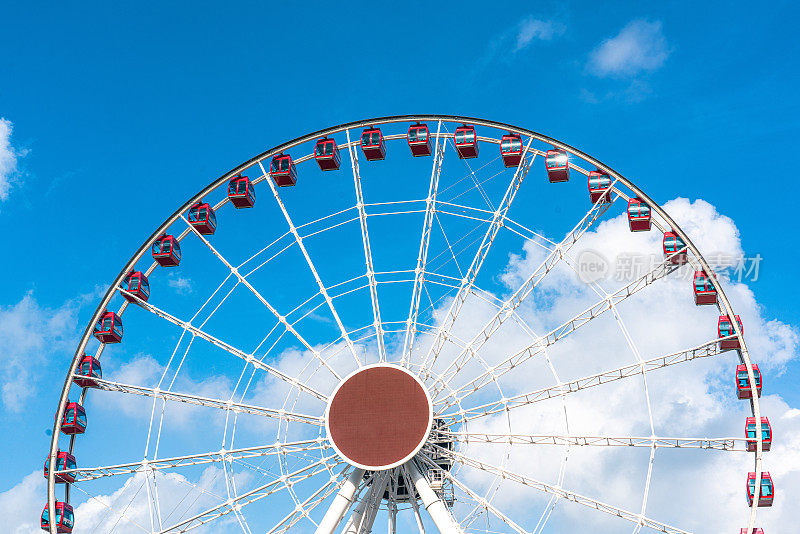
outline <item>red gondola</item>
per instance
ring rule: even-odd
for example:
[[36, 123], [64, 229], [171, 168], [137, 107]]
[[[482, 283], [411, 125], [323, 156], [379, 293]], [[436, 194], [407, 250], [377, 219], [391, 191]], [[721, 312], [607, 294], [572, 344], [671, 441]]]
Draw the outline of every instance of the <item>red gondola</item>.
[[85, 432], [87, 424], [86, 412], [82, 406], [75, 402], [70, 402], [66, 405], [62, 421], [61, 432], [67, 435], [81, 434]]
[[93, 387], [96, 383], [94, 379], [97, 378], [102, 378], [102, 369], [99, 360], [90, 355], [84, 355], [79, 364], [76, 375], [73, 379], [74, 383], [81, 387]]
[[588, 187], [590, 195], [590, 199], [593, 204], [599, 201], [604, 202], [610, 202], [611, 198], [610, 184], [611, 182], [609, 175], [599, 170], [590, 171], [588, 178]]
[[179, 242], [173, 235], [163, 235], [154, 241], [152, 248], [152, 257], [162, 266], [178, 266], [181, 259], [181, 254]]
[[247, 176], [236, 176], [230, 180], [228, 188], [228, 198], [236, 209], [246, 208], [250, 208], [254, 205], [256, 198], [254, 186]]
[[385, 159], [386, 149], [385, 140], [380, 129], [371, 127], [366, 129], [362, 132], [361, 141], [361, 145], [365, 158], [370, 161]]
[[454, 143], [459, 156], [462, 159], [477, 158], [479, 150], [478, 141], [474, 127], [466, 124], [456, 128], [454, 138]]
[[[751, 389], [748, 375], [746, 365], [741, 364], [736, 367], [736, 375], [737, 395], [739, 399], [748, 399], [752, 398], [752, 389]], [[752, 364], [756, 388], [756, 393], [760, 398], [762, 390], [762, 376], [757, 364]]]
[[338, 148], [334, 139], [325, 137], [316, 142], [314, 154], [316, 161], [322, 171], [338, 170], [340, 166], [340, 157]]
[[630, 229], [632, 232], [645, 231], [649, 231], [651, 227], [651, 212], [650, 208], [645, 202], [638, 198], [631, 198], [628, 203], [627, 211]]
[[[733, 335], [735, 332], [728, 316], [726, 315], [720, 315], [718, 322], [718, 335], [720, 339], [726, 337]], [[729, 349], [736, 349], [740, 348], [740, 345], [738, 337], [734, 337], [734, 338], [723, 340], [719, 342], [720, 349], [726, 350]], [[743, 326], [739, 316], [735, 314], [735, 319], [739, 326], [740, 331], [743, 333]]]
[[509, 132], [508, 134], [502, 136], [500, 146], [502, 159], [505, 167], [517, 167], [522, 159], [522, 143], [520, 135]]
[[[58, 451], [56, 461], [56, 471], [71, 470], [77, 467], [75, 457], [71, 454], [65, 451]], [[54, 478], [56, 483], [74, 483], [75, 479], [75, 472], [69, 472], [71, 473], [56, 474]], [[48, 479], [49, 473], [49, 467], [50, 461], [49, 457], [45, 460], [44, 467], [44, 477]]]
[[280, 187], [295, 186], [297, 177], [295, 164], [293, 163], [290, 155], [280, 154], [273, 157], [270, 169], [270, 174], [276, 185]]
[[217, 223], [214, 211], [208, 203], [199, 202], [190, 208], [188, 216], [188, 221], [201, 235], [213, 235], [218, 224]]
[[678, 235], [674, 231], [664, 232], [663, 245], [663, 250], [665, 258], [669, 257], [669, 261], [673, 264], [680, 265], [687, 263], [686, 245]]
[[122, 293], [122, 296], [127, 300], [134, 303], [136, 299], [132, 295], [145, 302], [149, 299], [150, 289], [148, 279], [141, 271], [132, 271], [125, 277], [120, 285], [121, 289], [126, 291], [131, 294]]
[[123, 326], [121, 318], [114, 312], [105, 311], [95, 326], [93, 335], [102, 343], [117, 343], [121, 342], [123, 335]]
[[[769, 472], [762, 472], [758, 501], [757, 506], [760, 507], [768, 507], [772, 506], [774, 498], [774, 486]], [[747, 498], [748, 506], [752, 507], [755, 493], [756, 481], [756, 476], [755, 472], [749, 472], [747, 480]]]
[[694, 276], [694, 284], [693, 284], [695, 300], [696, 305], [717, 304], [717, 292], [709, 276], [703, 271], [695, 271]]
[[547, 151], [545, 159], [545, 163], [549, 180], [551, 183], [564, 182], [569, 181], [569, 170], [568, 157], [565, 151], [558, 149], [552, 149]]
[[[74, 523], [74, 515], [72, 506], [66, 503], [58, 501], [54, 503], [54, 507], [56, 515], [56, 531], [59, 533], [64, 533], [68, 534], [72, 532]], [[41, 529], [49, 532], [50, 528], [49, 515], [49, 510], [46, 503], [41, 518]]]
[[430, 156], [432, 152], [429, 131], [427, 125], [419, 122], [410, 126], [407, 135], [407, 139], [411, 152], [414, 157], [425, 156]]
[[[755, 440], [753, 441], [747, 441], [747, 451], [754, 452], [757, 448], [757, 434], [756, 417], [746, 417], [745, 434], [745, 438]], [[762, 451], [769, 451], [771, 447], [772, 435], [771, 426], [767, 417], [761, 417], [762, 439]]]
[[748, 528], [744, 528], [740, 529], [740, 534], [764, 534], [763, 529], [759, 528], [755, 528], [751, 531], [750, 532]]

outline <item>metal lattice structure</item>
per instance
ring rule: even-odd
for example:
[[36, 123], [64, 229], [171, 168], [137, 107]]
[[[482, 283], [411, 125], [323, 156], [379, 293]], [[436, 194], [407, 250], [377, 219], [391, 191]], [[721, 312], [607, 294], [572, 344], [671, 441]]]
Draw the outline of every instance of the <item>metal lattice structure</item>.
[[[736, 317], [719, 278], [677, 222], [635, 184], [601, 162], [569, 145], [524, 128], [476, 118], [439, 115], [379, 117], [335, 126], [283, 143], [235, 167], [198, 192], [164, 221], [130, 258], [101, 300], [80, 341], [63, 386], [50, 445], [48, 491], [49, 517], [56, 517], [56, 502], [69, 502], [77, 490], [92, 498], [92, 484], [134, 477], [146, 497], [149, 525], [138, 524], [125, 514], [132, 501], [107, 504], [115, 527], [128, 525], [152, 533], [204, 531], [355, 533], [377, 531], [376, 518], [385, 515], [390, 533], [396, 532], [399, 518], [409, 518], [423, 534], [432, 525], [441, 532], [543, 532], [555, 507], [581, 505], [588, 515], [599, 511], [629, 522], [635, 534], [643, 528], [681, 534], [680, 518], [654, 519], [647, 515], [648, 494], [657, 448], [752, 453], [757, 481], [762, 473], [762, 428], [758, 426], [755, 440], [742, 437], [669, 437], [656, 434], [646, 377], [730, 353], [746, 368], [751, 389], [757, 383], [740, 325], [731, 320], [736, 350], [723, 349], [717, 336], [690, 347], [643, 359], [618, 307], [681, 270], [672, 253], [624, 286], [607, 291], [594, 281], [588, 284], [597, 301], [547, 331], [535, 332], [523, 311], [550, 273], [560, 269], [575, 271], [574, 247], [620, 204], [636, 197], [651, 207], [653, 231], [674, 232], [684, 243], [688, 267], [708, 273], [718, 293], [719, 314]], [[344, 439], [335, 438], [327, 416], [339, 390], [366, 369], [380, 369], [391, 388], [423, 388], [417, 410], [428, 419], [422, 440], [388, 429], [410, 439], [407, 449], [385, 452], [403, 461], [371, 465], [369, 451], [342, 452]], [[595, 388], [632, 380], [642, 380], [651, 435], [584, 435], [531, 432], [515, 423], [516, 414]], [[569, 154], [569, 170], [586, 177], [595, 168], [611, 177], [606, 196], [592, 203], [560, 239], [548, 239], [513, 211], [534, 180], [541, 182], [545, 152], [553, 147]], [[80, 363], [87, 352], [100, 362], [108, 344], [93, 342], [92, 331], [106, 310], [114, 310], [119, 317], [147, 317], [167, 328], [177, 342], [171, 353], [151, 340], [161, 376], [147, 384], [129, 383], [110, 374], [80, 389]], [[92, 467], [78, 434], [62, 435], [62, 423], [71, 397], [91, 413], [94, 399], [143, 399], [150, 404], [143, 456]], [[640, 510], [629, 510], [563, 487], [569, 448], [649, 448], [650, 453]], [[156, 281], [167, 270], [147, 256], [156, 240], [168, 233], [198, 255], [183, 254], [184, 264], [203, 260], [225, 273], [192, 310], [154, 290], [150, 300], [120, 286], [135, 269]], [[615, 321], [635, 362], [566, 380], [560, 379], [548, 352], [601, 318]], [[245, 174], [262, 193], [253, 211], [268, 210], [271, 218], [243, 228], [245, 236], [206, 235], [190, 222], [189, 210], [203, 199], [211, 199], [221, 227], [238, 216], [227, 194], [229, 181]], [[564, 454], [557, 479], [545, 481], [514, 469], [512, 451], [541, 451], [532, 445], [563, 448]], [[224, 495], [183, 477], [188, 493], [177, 505], [158, 493], [164, 474], [199, 468], [211, 470], [224, 481]], [[194, 361], [211, 374], [212, 361], [224, 359], [231, 386], [220, 396], [178, 388]], [[497, 495], [508, 484], [549, 497], [536, 524], [513, 518]], [[543, 258], [512, 287], [497, 283], [497, 257], [535, 244]], [[250, 309], [233, 300], [244, 293], [262, 325], [258, 342], [244, 347], [228, 333], [238, 314], [250, 314]], [[400, 171], [391, 163], [362, 161], [361, 128], [383, 128], [386, 159], [406, 162]], [[343, 170], [321, 173], [313, 166], [315, 142], [321, 138], [338, 138]], [[405, 129], [416, 122], [429, 124], [430, 158], [398, 157], [408, 138]], [[172, 412], [199, 409], [210, 430], [196, 428], [196, 442], [172, 434]], [[454, 132], [461, 123], [480, 129], [475, 142], [485, 146], [479, 159], [459, 158]], [[543, 362], [553, 375], [552, 384], [520, 389], [508, 385], [533, 362]], [[407, 235], [400, 221], [412, 218], [415, 256], [387, 261], [387, 243]], [[271, 159], [289, 154], [300, 175], [294, 189], [279, 189]], [[517, 166], [504, 167], [496, 150], [506, 131], [520, 136], [522, 151]], [[398, 185], [394, 196], [371, 200], [380, 165]], [[345, 230], [358, 237], [358, 252], [331, 259]], [[79, 459], [78, 468], [57, 469], [58, 450], [67, 450]], [[503, 352], [494, 343], [509, 331], [525, 340]], [[217, 433], [218, 449], [187, 450]], [[304, 181], [312, 173], [328, 181], [314, 181], [321, 197], [313, 197]], [[488, 431], [479, 424], [498, 420], [507, 432]], [[755, 421], [761, 421], [758, 394], [749, 401]], [[748, 511], [748, 529], [755, 528], [757, 506]], [[162, 456], [164, 447], [182, 448], [186, 453]], [[356, 255], [360, 271], [345, 273], [346, 268]], [[352, 442], [362, 429], [342, 428]], [[370, 399], [358, 408], [369, 418]], [[580, 202], [565, 188], [564, 201]], [[67, 475], [75, 481], [60, 485], [56, 479]], [[287, 353], [300, 355], [289, 363], [281, 357]], [[265, 280], [282, 280], [266, 289]], [[475, 476], [486, 482], [474, 488]]]

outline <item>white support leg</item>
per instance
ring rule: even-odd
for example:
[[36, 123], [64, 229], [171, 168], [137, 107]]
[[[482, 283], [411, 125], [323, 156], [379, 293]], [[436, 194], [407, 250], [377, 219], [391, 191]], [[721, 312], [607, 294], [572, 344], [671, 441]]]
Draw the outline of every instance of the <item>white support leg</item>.
[[315, 534], [331, 534], [335, 531], [345, 514], [352, 504], [354, 496], [360, 483], [363, 478], [365, 471], [364, 469], [355, 468], [337, 494], [322, 520], [315, 531]]
[[342, 534], [362, 534], [370, 532], [374, 520], [386, 486], [387, 478], [386, 474], [376, 476], [363, 499], [356, 506], [343, 529]]
[[462, 534], [460, 529], [452, 517], [445, 505], [434, 491], [433, 491], [428, 482], [413, 460], [405, 464], [413, 482], [417, 492], [430, 516], [441, 534]]

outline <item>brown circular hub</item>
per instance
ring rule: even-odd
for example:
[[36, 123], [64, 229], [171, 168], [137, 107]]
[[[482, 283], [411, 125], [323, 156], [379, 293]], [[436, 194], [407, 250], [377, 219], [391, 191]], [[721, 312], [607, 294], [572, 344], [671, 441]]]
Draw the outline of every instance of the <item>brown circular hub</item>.
[[329, 437], [336, 451], [353, 465], [370, 470], [389, 469], [405, 462], [418, 452], [427, 438], [432, 424], [432, 405], [428, 394], [420, 381], [404, 368], [389, 364], [378, 364], [362, 368], [345, 378], [337, 387], [330, 399], [326, 415], [326, 425]]

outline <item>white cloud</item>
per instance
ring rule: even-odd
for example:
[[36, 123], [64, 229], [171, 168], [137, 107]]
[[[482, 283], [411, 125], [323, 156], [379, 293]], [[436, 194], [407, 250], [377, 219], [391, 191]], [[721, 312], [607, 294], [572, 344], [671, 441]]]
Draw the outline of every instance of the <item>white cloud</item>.
[[[697, 532], [738, 532], [747, 514], [743, 493], [745, 476], [752, 466], [752, 455], [728, 452], [658, 449], [646, 516]], [[777, 483], [776, 502], [772, 509], [759, 511], [759, 525], [773, 532], [800, 519], [790, 497], [800, 491], [800, 410], [772, 393], [771, 381], [798, 357], [798, 330], [765, 315], [750, 286], [728, 281], [726, 291], [744, 322], [746, 337], [753, 358], [766, 371], [762, 413], [770, 417], [776, 440], [772, 451], [765, 454], [765, 465]], [[748, 404], [734, 399], [732, 379], [735, 354], [731, 353], [674, 366], [646, 374], [657, 436], [706, 437], [741, 436]], [[640, 376], [569, 394], [563, 404], [557, 399], [514, 410], [509, 422], [503, 414], [477, 421], [468, 430], [552, 434], [649, 436], [650, 430], [644, 385]], [[716, 308], [693, 305], [690, 281], [674, 275], [647, 288], [619, 305], [619, 312], [643, 359], [706, 342], [716, 336]], [[650, 450], [639, 448], [574, 447], [570, 452], [563, 487], [638, 512], [641, 500]], [[546, 354], [564, 382], [636, 361], [611, 313], [606, 313], [554, 345]], [[600, 298], [561, 262], [518, 310], [536, 334], [543, 334]], [[735, 223], [706, 202], [675, 199], [664, 206], [706, 254], [740, 255], [743, 251]], [[624, 214], [602, 222], [571, 251], [574, 258], [583, 250], [597, 251], [612, 259], [630, 252], [661, 253], [661, 236], [658, 232], [630, 233]], [[543, 446], [514, 447], [506, 457], [507, 449], [471, 445], [465, 452], [550, 483], [557, 483], [564, 454], [562, 448]], [[527, 529], [533, 526], [548, 496], [507, 481], [493, 501]], [[621, 520], [563, 500], [557, 505], [549, 527], [570, 532], [591, 521], [593, 533], [618, 532], [625, 523]], [[247, 402], [273, 408], [277, 399], [287, 399], [284, 408], [306, 413], [319, 413], [320, 405], [306, 396], [287, 395], [287, 384], [267, 376], [253, 383]], [[287, 350], [272, 365], [326, 393], [333, 387], [334, 378], [315, 363], [307, 351]], [[545, 358], [533, 358], [499, 380], [506, 396], [554, 384]], [[510, 320], [479, 353], [491, 366], [530, 341], [530, 335]], [[164, 368], [148, 356], [141, 356], [125, 365], [109, 368], [109, 379], [152, 385]], [[532, 242], [511, 259], [502, 279], [509, 289], [515, 288], [541, 261], [546, 253]], [[452, 333], [465, 341], [493, 315], [493, 309], [476, 297], [469, 298]], [[141, 495], [132, 498], [143, 480], [134, 477], [119, 489], [102, 498], [106, 503], [134, 501], [128, 515], [149, 526], [148, 511]], [[226, 399], [232, 385], [213, 376], [199, 383], [182, 376], [175, 389]], [[32, 493], [43, 485], [28, 477], [0, 498], [0, 508]], [[88, 529], [102, 524], [105, 508], [95, 501], [81, 505], [78, 512]], [[159, 488], [174, 488], [164, 498], [162, 510], [183, 506], [171, 499], [186, 492], [185, 479], [159, 480]], [[343, 343], [324, 352], [343, 376], [353, 363]], [[458, 474], [475, 490], [485, 490], [491, 481], [468, 468]], [[439, 370], [458, 352], [448, 343], [438, 365]], [[459, 376], [466, 377], [483, 367], [473, 358]], [[216, 491], [210, 470], [195, 482]], [[490, 383], [475, 396], [497, 398], [496, 386]], [[623, 284], [610, 278], [600, 285], [609, 292]], [[456, 510], [461, 511], [469, 502], [462, 496]], [[447, 302], [436, 313], [441, 320]], [[431, 338], [421, 338], [422, 349]]]
[[3, 530], [11, 534], [34, 534], [40, 532], [39, 520], [46, 500], [46, 484], [41, 470], [37, 470], [22, 479], [17, 485], [0, 494], [0, 509], [3, 514]]
[[10, 191], [15, 181], [18, 172], [17, 167], [18, 157], [23, 156], [25, 152], [17, 150], [11, 145], [11, 137], [13, 129], [12, 123], [8, 120], [4, 118], [0, 118], [0, 201], [6, 201]]
[[561, 23], [553, 21], [543, 21], [532, 17], [528, 17], [520, 23], [516, 35], [516, 39], [515, 52], [528, 47], [534, 39], [546, 41], [553, 39], [553, 37], [561, 35], [565, 32], [566, 26]]
[[[696, 532], [738, 531], [748, 515], [743, 494], [746, 472], [752, 469], [752, 456], [741, 453], [660, 449], [656, 456], [647, 516]], [[776, 501], [772, 509], [759, 511], [759, 525], [773, 531], [800, 518], [789, 497], [800, 488], [800, 419], [779, 395], [769, 395], [770, 381], [798, 356], [798, 330], [777, 320], [766, 318], [749, 286], [729, 281], [725, 291], [743, 320], [750, 356], [766, 370], [762, 414], [770, 417], [776, 439], [773, 450], [765, 454], [765, 467], [776, 481]], [[708, 359], [674, 366], [646, 374], [656, 435], [688, 437], [741, 436], [749, 405], [734, 398], [732, 382], [736, 356], [730, 353]], [[512, 411], [511, 430], [522, 433], [549, 434], [650, 436], [650, 424], [643, 381], [639, 376], [567, 395], [565, 407], [556, 399]], [[643, 359], [698, 345], [716, 337], [716, 308], [693, 305], [690, 278], [673, 276], [643, 290], [617, 307]], [[563, 487], [636, 512], [640, 509], [649, 454], [649, 449], [574, 447], [570, 453]], [[636, 362], [610, 311], [551, 347], [548, 354], [563, 381]], [[523, 318], [539, 335], [562, 323], [601, 298], [562, 263], [519, 308]], [[742, 254], [738, 231], [733, 221], [702, 200], [675, 199], [664, 206], [703, 252], [734, 256]], [[574, 258], [583, 250], [600, 252], [610, 259], [626, 253], [651, 251], [660, 258], [661, 233], [630, 233], [624, 214], [599, 224], [571, 251]], [[496, 465], [505, 462], [512, 470], [555, 484], [565, 450], [546, 446], [513, 447], [508, 457], [491, 446], [469, 446], [468, 452]], [[495, 502], [521, 524], [530, 524], [532, 510], [543, 507], [548, 497], [509, 483], [498, 492]], [[571, 531], [591, 518], [594, 532], [617, 532], [621, 521], [567, 502], [561, 502], [552, 517], [560, 530]], [[518, 366], [515, 379], [500, 380], [506, 395], [534, 390], [552, 379], [541, 357]], [[523, 255], [513, 256], [503, 280], [513, 289], [538, 266], [545, 254], [539, 246], [528, 242]], [[518, 328], [510, 328], [480, 353], [489, 362], [498, 361], [525, 340]], [[509, 422], [504, 414], [473, 422], [470, 431], [509, 432]], [[488, 489], [490, 478], [468, 469], [463, 474], [474, 489]], [[610, 279], [600, 284], [609, 293], [624, 283]], [[497, 398], [492, 384], [477, 394]], [[675, 492], [675, 488], [690, 488], [697, 493]], [[485, 305], [477, 314], [486, 315]], [[475, 332], [474, 325], [462, 330]]]
[[[132, 534], [150, 530], [150, 519], [149, 502], [143, 473], [137, 473], [135, 476], [128, 478], [120, 488], [108, 495], [100, 495], [79, 505], [75, 510], [76, 521], [74, 534], [112, 531], [121, 534]], [[221, 503], [226, 497], [223, 469], [211, 466], [202, 471], [198, 479], [194, 481], [181, 474], [156, 472], [156, 485], [165, 528], [181, 518], [185, 518]], [[198, 532], [229, 532], [233, 518], [229, 516], [226, 521], [215, 521], [213, 528], [200, 528]], [[124, 518], [118, 513], [124, 509]]]
[[[94, 532], [113, 532], [120, 534], [132, 534], [150, 530], [150, 513], [144, 473], [139, 473], [125, 480], [119, 488], [107, 495], [96, 495], [90, 499], [84, 493], [72, 490], [75, 518], [74, 534], [86, 534]], [[226, 495], [223, 469], [212, 466], [201, 471], [195, 481], [182, 474], [156, 472], [156, 482], [165, 526], [173, 524], [181, 517], [185, 518], [223, 502]], [[40, 469], [26, 476], [19, 484], [0, 494], [0, 509], [3, 513], [3, 531], [12, 534], [34, 534], [41, 532], [39, 521], [46, 499], [46, 482]], [[200, 528], [198, 532], [219, 532], [240, 531], [239, 527], [233, 528], [232, 517], [223, 522], [215, 521], [213, 530]], [[243, 473], [235, 476], [237, 484], [246, 485], [251, 478]]]
[[588, 65], [589, 71], [598, 76], [632, 77], [644, 71], [654, 71], [663, 65], [670, 53], [669, 47], [661, 29], [661, 23], [638, 19], [630, 22], [615, 36], [605, 40], [591, 52]]
[[566, 32], [566, 26], [562, 23], [555, 21], [537, 19], [529, 16], [514, 26], [503, 31], [488, 42], [483, 53], [472, 63], [472, 73], [475, 77], [486, 68], [497, 63], [507, 64], [520, 52], [529, 47], [536, 41], [550, 41]]
[[193, 288], [191, 279], [170, 273], [169, 277], [168, 282], [169, 287], [175, 289], [177, 293], [184, 295], [192, 292]]
[[21, 410], [26, 400], [36, 393], [37, 374], [29, 371], [46, 363], [47, 359], [62, 352], [66, 353], [72, 349], [72, 335], [77, 327], [78, 300], [70, 300], [57, 309], [42, 308], [30, 292], [16, 304], [4, 307], [0, 305], [0, 337], [3, 341], [3, 358], [4, 364], [0, 376], [2, 387], [2, 402], [6, 409], [16, 412]]

